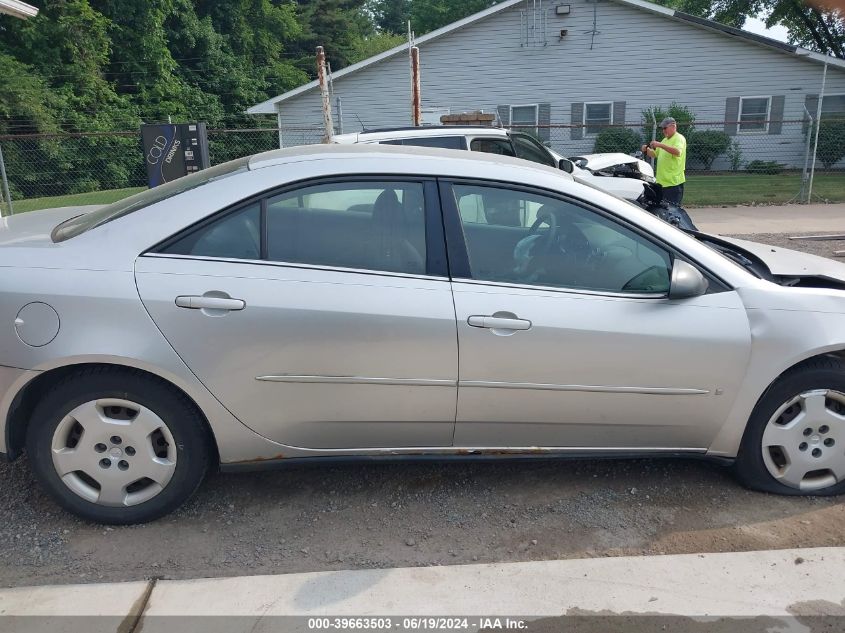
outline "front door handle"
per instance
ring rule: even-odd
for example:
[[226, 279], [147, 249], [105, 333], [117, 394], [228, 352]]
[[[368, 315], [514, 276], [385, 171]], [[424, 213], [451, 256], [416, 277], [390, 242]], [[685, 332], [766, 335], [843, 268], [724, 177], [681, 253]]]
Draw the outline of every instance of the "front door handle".
[[527, 330], [531, 328], [531, 321], [517, 318], [507, 318], [492, 316], [486, 316], [477, 315], [468, 317], [467, 322], [470, 326], [481, 328], [507, 330]]
[[177, 296], [175, 302], [178, 307], [190, 309], [205, 309], [227, 311], [236, 311], [243, 310], [246, 306], [245, 301], [238, 299], [209, 296]]

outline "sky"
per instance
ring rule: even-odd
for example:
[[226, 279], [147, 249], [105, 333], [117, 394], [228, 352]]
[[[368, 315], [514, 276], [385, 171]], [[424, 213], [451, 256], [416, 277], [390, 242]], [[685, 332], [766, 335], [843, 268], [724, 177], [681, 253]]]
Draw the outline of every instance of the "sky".
[[761, 35], [784, 42], [787, 42], [787, 28], [778, 25], [771, 29], [766, 29], [764, 21], [758, 18], [748, 18], [744, 24], [743, 29], [756, 34]]

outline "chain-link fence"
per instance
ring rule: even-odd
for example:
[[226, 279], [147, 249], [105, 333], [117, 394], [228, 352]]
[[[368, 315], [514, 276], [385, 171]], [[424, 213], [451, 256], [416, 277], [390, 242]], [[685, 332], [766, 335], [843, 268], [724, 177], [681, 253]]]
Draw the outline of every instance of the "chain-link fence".
[[[695, 123], [693, 127], [679, 125], [688, 142], [686, 203], [690, 205], [771, 203], [808, 200], [810, 175], [813, 171], [813, 200], [845, 201], [845, 120], [823, 121], [818, 131], [818, 148], [814, 155], [816, 126], [806, 120]], [[0, 136], [13, 213], [48, 207], [109, 203], [147, 187], [147, 179], [139, 131], [66, 134]], [[609, 152], [636, 153], [645, 142], [662, 136], [656, 126], [639, 123], [622, 125], [560, 125], [522, 127], [560, 155], [570, 157]], [[275, 148], [320, 143], [325, 132], [316, 125], [284, 128], [212, 129], [208, 131], [210, 157], [212, 165]], [[5, 194], [0, 203], [6, 215], [9, 211]]]

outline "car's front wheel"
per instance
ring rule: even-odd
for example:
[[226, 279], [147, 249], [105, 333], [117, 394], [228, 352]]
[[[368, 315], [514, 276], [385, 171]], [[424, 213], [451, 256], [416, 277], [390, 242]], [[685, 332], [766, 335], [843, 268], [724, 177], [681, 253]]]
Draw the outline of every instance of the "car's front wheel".
[[208, 438], [203, 423], [195, 409], [185, 397], [160, 380], [132, 370], [92, 368], [71, 375], [52, 388], [37, 406], [27, 432], [27, 452], [37, 477], [59, 504], [80, 517], [100, 523], [127, 524], [153, 520], [175, 509], [191, 496], [200, 484], [209, 466]]
[[789, 495], [832, 495], [845, 493], [845, 366], [837, 358], [818, 358], [809, 361], [786, 374], [770, 387], [753, 412], [744, 436], [736, 465], [737, 473], [743, 483], [754, 489]]

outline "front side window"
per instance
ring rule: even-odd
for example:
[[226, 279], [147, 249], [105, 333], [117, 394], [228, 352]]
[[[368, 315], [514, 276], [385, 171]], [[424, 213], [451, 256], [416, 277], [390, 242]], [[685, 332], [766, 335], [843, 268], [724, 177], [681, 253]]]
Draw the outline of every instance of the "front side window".
[[602, 132], [605, 128], [613, 123], [612, 118], [612, 103], [609, 102], [603, 103], [586, 103], [584, 113], [584, 122], [586, 135], [596, 135]]
[[452, 189], [460, 216], [473, 280], [547, 286], [600, 292], [666, 295], [670, 286], [672, 259], [668, 252], [635, 232], [589, 209], [551, 197], [494, 186], [468, 185], [453, 185]]
[[512, 137], [517, 157], [547, 166], [556, 167], [556, 162], [550, 154], [536, 141], [530, 137], [524, 134], [513, 134]]
[[[262, 259], [280, 262], [414, 274], [426, 274], [426, 256], [424, 197], [422, 182], [367, 181], [325, 184], [305, 187], [264, 199], [222, 216], [164, 247], [160, 252], [203, 257], [245, 259], [249, 260]], [[262, 231], [267, 237], [262, 253], [261, 239]]]
[[768, 123], [770, 103], [770, 97], [744, 97], [740, 99], [740, 113], [739, 132], [768, 132]]
[[475, 151], [506, 156], [515, 157], [515, 152], [513, 146], [509, 138], [477, 138], [472, 140], [470, 147], [471, 151]]

